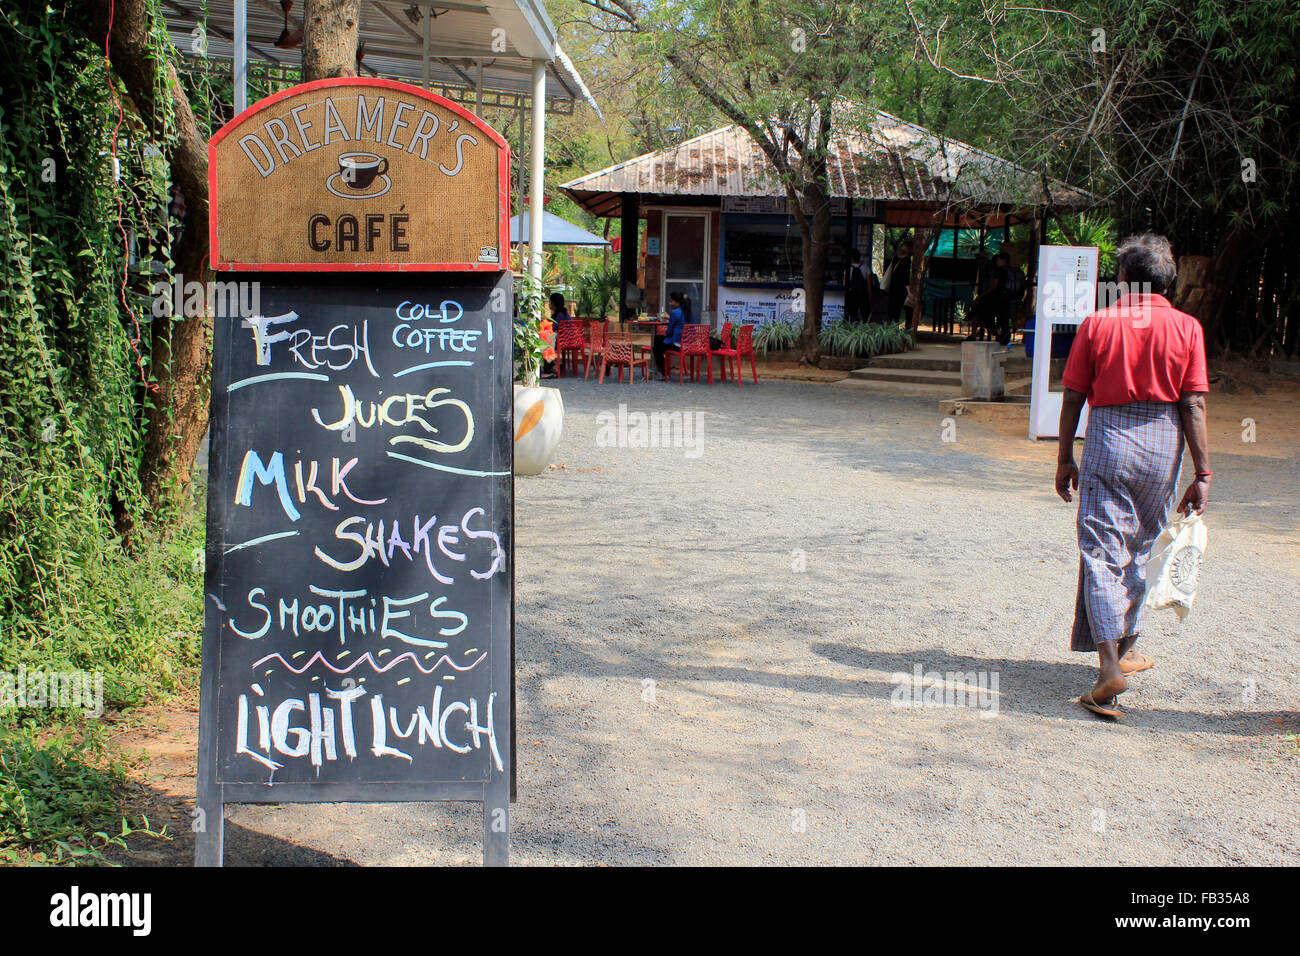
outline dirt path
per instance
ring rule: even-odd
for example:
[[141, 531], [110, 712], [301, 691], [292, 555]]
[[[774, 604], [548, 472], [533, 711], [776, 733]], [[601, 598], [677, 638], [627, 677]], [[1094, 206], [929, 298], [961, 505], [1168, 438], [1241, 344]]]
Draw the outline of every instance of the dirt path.
[[[1269, 395], [1212, 396], [1215, 480], [1199, 604], [1185, 626], [1168, 616], [1149, 621], [1142, 647], [1159, 663], [1132, 683], [1122, 725], [1099, 723], [1073, 701], [1091, 682], [1091, 660], [1066, 649], [1075, 584], [1074, 512], [1052, 493], [1054, 446], [1028, 443], [1022, 427], [957, 421], [956, 442], [941, 441], [942, 420], [934, 400], [878, 396], [809, 384], [770, 381], [753, 388], [563, 382], [568, 418], [555, 472], [518, 482], [518, 801], [513, 818], [516, 863], [1300, 863], [1300, 649], [1294, 617], [1300, 590], [1299, 390], [1281, 386]], [[241, 863], [474, 864], [479, 854], [479, 819], [465, 806], [238, 807], [230, 811], [228, 859]], [[701, 449], [599, 447], [597, 414], [637, 409], [704, 413]], [[922, 688], [942, 679], [950, 706], [902, 706], [919, 666]], [[150, 784], [164, 805], [180, 806], [193, 781], [166, 770]], [[190, 845], [184, 832], [151, 860], [184, 859]], [[985, 698], [952, 699], [971, 673], [988, 690]], [[1256, 442], [1242, 442], [1242, 418], [1254, 418]]]

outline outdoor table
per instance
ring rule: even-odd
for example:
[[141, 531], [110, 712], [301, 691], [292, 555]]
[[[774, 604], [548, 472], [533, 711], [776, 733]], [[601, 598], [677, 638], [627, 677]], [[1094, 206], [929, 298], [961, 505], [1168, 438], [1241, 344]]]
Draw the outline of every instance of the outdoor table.
[[652, 346], [657, 327], [661, 325], [666, 325], [667, 320], [658, 318], [648, 318], [646, 319], [639, 319], [627, 320], [623, 323], [625, 327], [635, 327], [637, 334], [649, 335], [649, 343], [642, 347], [647, 350]]
[[634, 327], [637, 334], [648, 334], [653, 336], [655, 327], [660, 324], [665, 324], [666, 320], [656, 319], [635, 319], [633, 320], [626, 320], [623, 324], [628, 327]]

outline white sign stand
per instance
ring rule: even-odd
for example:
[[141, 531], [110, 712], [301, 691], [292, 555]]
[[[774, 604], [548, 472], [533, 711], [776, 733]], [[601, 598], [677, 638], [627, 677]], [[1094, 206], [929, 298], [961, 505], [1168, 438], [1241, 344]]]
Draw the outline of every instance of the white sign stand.
[[[1079, 325], [1096, 307], [1099, 255], [1098, 247], [1064, 246], [1040, 246], [1035, 309], [1035, 333], [1029, 424], [1030, 440], [1058, 437], [1063, 393], [1049, 390], [1053, 325]], [[1076, 436], [1085, 435], [1088, 409], [1085, 402]]]

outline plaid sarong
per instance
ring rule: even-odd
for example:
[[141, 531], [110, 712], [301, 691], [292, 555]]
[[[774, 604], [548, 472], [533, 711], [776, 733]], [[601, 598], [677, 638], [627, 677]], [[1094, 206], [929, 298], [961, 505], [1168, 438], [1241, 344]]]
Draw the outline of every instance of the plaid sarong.
[[1183, 456], [1183, 434], [1177, 404], [1161, 402], [1138, 402], [1090, 409], [1079, 479], [1080, 502], [1077, 523], [1080, 564], [1075, 616], [1070, 645], [1073, 651], [1096, 651], [1096, 643], [1137, 634], [1150, 547], [1162, 529], [1173, 504]]

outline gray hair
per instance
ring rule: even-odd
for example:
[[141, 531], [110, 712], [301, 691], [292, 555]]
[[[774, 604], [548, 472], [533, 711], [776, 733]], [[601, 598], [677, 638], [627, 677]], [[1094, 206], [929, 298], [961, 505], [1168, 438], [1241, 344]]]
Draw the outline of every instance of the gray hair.
[[1154, 293], [1163, 294], [1172, 287], [1176, 274], [1176, 268], [1170, 242], [1166, 237], [1150, 233], [1125, 238], [1116, 253], [1116, 271], [1125, 275], [1129, 284], [1148, 284]]

